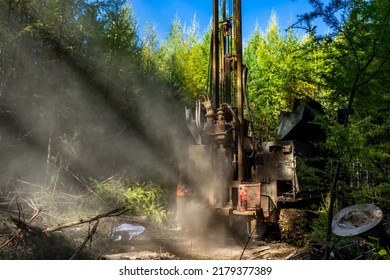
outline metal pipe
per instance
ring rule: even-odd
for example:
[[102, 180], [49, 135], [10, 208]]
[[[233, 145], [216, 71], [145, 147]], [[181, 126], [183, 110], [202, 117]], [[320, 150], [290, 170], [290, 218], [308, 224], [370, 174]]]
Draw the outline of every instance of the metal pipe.
[[228, 76], [230, 72], [227, 67], [226, 60], [226, 34], [224, 34], [225, 27], [226, 23], [226, 8], [227, 10], [226, 4], [226, 0], [222, 0], [222, 19], [221, 46], [222, 54], [221, 65], [222, 63], [221, 72], [221, 89], [222, 91], [221, 102], [226, 102], [230, 103], [231, 102], [227, 99], [228, 89], [227, 84], [228, 80]]
[[[241, 0], [234, 0], [234, 30], [235, 52], [237, 75], [236, 74], [237, 90], [237, 102], [238, 116], [239, 122], [242, 128], [243, 128], [244, 124], [243, 107], [243, 102], [242, 67], [242, 25], [241, 27], [242, 17]], [[238, 180], [241, 182], [245, 180], [244, 163], [245, 159], [244, 146], [244, 129], [239, 129], [238, 134], [239, 132], [238, 143], [238, 156], [239, 160], [238, 173]]]
[[214, 0], [213, 3], [213, 18], [212, 51], [213, 51], [212, 58], [213, 56], [212, 63], [212, 95], [213, 107], [218, 109], [219, 105], [219, 31], [219, 0]]

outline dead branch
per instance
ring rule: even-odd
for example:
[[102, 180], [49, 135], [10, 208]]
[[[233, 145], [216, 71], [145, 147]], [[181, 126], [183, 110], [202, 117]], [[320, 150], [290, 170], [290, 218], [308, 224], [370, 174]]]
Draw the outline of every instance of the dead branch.
[[284, 260], [288, 260], [297, 254], [297, 252], [295, 249], [294, 251], [284, 258]]
[[[14, 218], [11, 217], [12, 221], [18, 220], [21, 223], [19, 224], [23, 224], [22, 229], [23, 227], [23, 226], [27, 228], [35, 228], [30, 225], [29, 225], [42, 211], [41, 207], [40, 209], [39, 207], [34, 214], [29, 220], [27, 223], [21, 220]], [[20, 235], [23, 231], [20, 227], [20, 229], [6, 241], [2, 244], [0, 246], [0, 250], [7, 246], [9, 244]]]
[[42, 232], [40, 228], [36, 226], [31, 225], [27, 222], [24, 221], [17, 218], [11, 217], [11, 221], [19, 228], [19, 231], [22, 231], [34, 234], [38, 234]]
[[53, 227], [49, 227], [43, 230], [44, 233], [48, 233], [56, 231], [73, 226], [91, 222], [96, 221], [102, 218], [109, 217], [119, 216], [125, 213], [126, 212], [130, 210], [126, 208], [118, 208], [120, 209], [115, 209], [108, 212], [91, 217], [86, 219], [79, 219], [81, 220], [71, 222], [56, 226]]
[[[11, 219], [16, 225], [19, 229], [9, 240], [0, 245], [0, 250], [6, 246], [11, 242], [23, 232], [28, 232], [34, 234], [51, 233], [62, 229], [67, 228], [78, 225], [95, 221], [99, 221], [102, 218], [119, 216], [130, 210], [124, 207], [122, 208], [116, 209], [109, 211], [105, 213], [99, 214], [86, 219], [80, 219], [80, 220], [58, 225], [53, 227], [48, 227], [44, 229], [29, 224], [41, 213], [42, 209], [38, 209], [37, 211], [27, 223], [19, 218], [11, 217]], [[91, 238], [96, 229], [90, 234]], [[97, 228], [97, 223], [96, 226]]]
[[17, 208], [18, 208], [19, 219], [21, 219], [20, 217], [22, 216], [23, 217], [23, 221], [25, 220], [24, 215], [24, 213], [22, 209], [22, 206], [18, 200], [17, 196], [16, 199]]
[[91, 240], [96, 231], [97, 227], [99, 223], [99, 220], [97, 220], [93, 227], [91, 231], [80, 246], [78, 247], [76, 251], [70, 258], [70, 260], [74, 260], [80, 253], [84, 247], [85, 247], [89, 240]]
[[12, 177], [4, 175], [0, 175], [0, 177], [2, 177], [10, 179], [23, 184], [37, 188], [44, 189], [44, 186], [35, 184], [25, 181]]

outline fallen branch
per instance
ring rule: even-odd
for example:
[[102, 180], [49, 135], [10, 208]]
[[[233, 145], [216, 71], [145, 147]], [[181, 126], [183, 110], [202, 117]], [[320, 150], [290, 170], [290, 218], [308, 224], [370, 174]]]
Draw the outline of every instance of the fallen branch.
[[[29, 220], [27, 223], [21, 220], [15, 218], [11, 218], [12, 220], [13, 221], [17, 220], [19, 223], [20, 221], [19, 225], [23, 224], [24, 228], [29, 228], [31, 229], [36, 228], [29, 225], [42, 211], [41, 207], [40, 209], [39, 207], [34, 214]], [[24, 230], [20, 228], [19, 230], [6, 241], [2, 244], [0, 246], [0, 250], [7, 246], [9, 244], [20, 235], [23, 231]]]
[[130, 210], [126, 208], [121, 208], [119, 209], [115, 209], [105, 213], [99, 214], [89, 218], [71, 222], [56, 226], [52, 227], [48, 227], [44, 229], [31, 225], [30, 224], [39, 214], [43, 210], [39, 209], [28, 222], [26, 222], [17, 218], [11, 217], [11, 220], [16, 224], [19, 229], [17, 233], [16, 233], [7, 241], [0, 245], [0, 250], [9, 244], [13, 240], [23, 232], [28, 232], [34, 234], [51, 233], [62, 229], [67, 228], [78, 225], [95, 221], [97, 221], [102, 218], [119, 216]]
[[38, 234], [43, 232], [42, 231], [41, 228], [31, 225], [27, 222], [24, 221], [17, 218], [11, 217], [11, 221], [20, 229], [18, 230], [22, 232], [22, 231], [34, 234]]
[[284, 258], [284, 260], [288, 260], [297, 254], [297, 252], [295, 249], [294, 251]]
[[80, 253], [84, 247], [85, 247], [89, 240], [91, 240], [96, 231], [97, 227], [99, 223], [99, 220], [97, 220], [93, 227], [91, 231], [80, 246], [78, 247], [76, 251], [70, 258], [70, 260], [74, 260]]
[[80, 220], [67, 223], [53, 227], [49, 227], [43, 230], [41, 232], [48, 233], [56, 231], [73, 226], [91, 222], [96, 221], [102, 218], [109, 217], [119, 216], [123, 214], [128, 211], [130, 210], [126, 208], [118, 208], [120, 209], [115, 209], [105, 213], [101, 214], [85, 219], [80, 219]]

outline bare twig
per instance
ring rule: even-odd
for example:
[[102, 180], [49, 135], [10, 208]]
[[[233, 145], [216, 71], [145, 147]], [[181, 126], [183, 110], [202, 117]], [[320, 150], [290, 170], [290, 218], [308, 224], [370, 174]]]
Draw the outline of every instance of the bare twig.
[[68, 169], [67, 171], [78, 181], [91, 193], [107, 205], [109, 205], [110, 204], [106, 201], [100, 196], [90, 187], [89, 187], [87, 183], [86, 183], [76, 175], [74, 174]]
[[62, 160], [61, 156], [57, 155], [58, 158], [58, 156], [60, 157], [59, 162], [60, 160], [57, 170], [55, 178], [53, 185], [53, 187], [52, 194], [54, 198], [54, 196], [56, 192], [58, 180], [62, 167]]
[[27, 205], [33, 209], [40, 209], [41, 207], [37, 205], [39, 204], [32, 199], [28, 199], [30, 200], [24, 200], [24, 201]]
[[8, 178], [21, 183], [24, 184], [34, 187], [39, 188], [42, 190], [44, 187], [41, 185], [39, 185], [28, 182], [12, 177], [4, 175], [0, 175], [2, 177]]
[[23, 218], [23, 222], [25, 219], [24, 214], [22, 206], [18, 200], [16, 196], [16, 202], [18, 209], [18, 216], [20, 220], [22, 216]]

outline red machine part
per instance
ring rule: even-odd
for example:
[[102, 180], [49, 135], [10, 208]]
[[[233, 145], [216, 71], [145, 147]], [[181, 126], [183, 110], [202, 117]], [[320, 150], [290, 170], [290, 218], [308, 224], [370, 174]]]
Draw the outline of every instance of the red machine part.
[[239, 187], [239, 201], [238, 210], [243, 212], [244, 211], [260, 209], [261, 207], [261, 183], [250, 183], [246, 184], [240, 184]]

